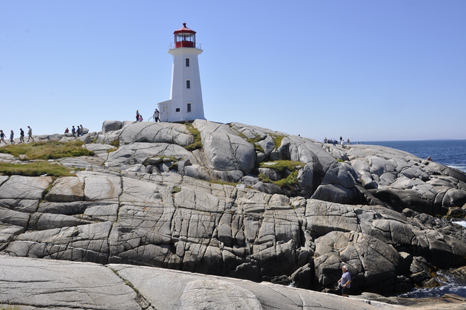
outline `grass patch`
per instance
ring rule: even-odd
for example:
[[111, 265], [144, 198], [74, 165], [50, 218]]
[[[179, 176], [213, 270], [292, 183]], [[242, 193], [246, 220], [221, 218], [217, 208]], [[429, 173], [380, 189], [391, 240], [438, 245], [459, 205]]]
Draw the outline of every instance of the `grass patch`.
[[272, 183], [274, 182], [265, 175], [261, 173], [258, 176], [259, 180], [265, 183]]
[[119, 148], [120, 144], [118, 137], [117, 139], [116, 139], [109, 143], [111, 145], [117, 148]]
[[18, 310], [22, 309], [18, 306], [14, 306], [8, 305], [9, 306], [1, 305], [0, 306], [0, 310]]
[[271, 134], [272, 139], [273, 138], [275, 146], [275, 148], [277, 148], [281, 146], [282, 141], [285, 136], [283, 135]]
[[238, 183], [226, 182], [221, 180], [212, 180], [208, 182], [210, 183], [223, 185], [227, 185], [231, 186], [236, 187], [236, 185], [240, 184]]
[[275, 181], [273, 183], [281, 187], [286, 187], [291, 189], [295, 186], [298, 185], [298, 181], [297, 174], [298, 176], [298, 171], [294, 171], [290, 173], [286, 178]]
[[164, 162], [164, 159], [168, 159], [172, 162], [176, 162], [179, 160], [175, 157], [173, 156], [156, 156], [151, 158], [160, 158], [161, 162]]
[[0, 153], [7, 153], [17, 157], [20, 155], [26, 155], [27, 159], [30, 160], [43, 159], [41, 160], [55, 159], [67, 157], [90, 156], [94, 156], [95, 153], [82, 147], [84, 143], [80, 141], [61, 142], [53, 141], [49, 141], [45, 142], [42, 142], [26, 144], [9, 145], [0, 149]]
[[[300, 169], [306, 165], [298, 161], [282, 160], [276, 160], [278, 161], [260, 163], [260, 168], [269, 168], [274, 170], [279, 173], [284, 173], [287, 171], [291, 172], [286, 176], [288, 177], [275, 181], [271, 181], [268, 177], [261, 173], [258, 176], [261, 181], [267, 183], [272, 183], [277, 185], [281, 187], [286, 187], [292, 190], [294, 186], [298, 185], [298, 177], [297, 179], [299, 169]], [[274, 163], [271, 165], [269, 164]]]
[[194, 142], [184, 147], [185, 149], [189, 151], [193, 151], [197, 149], [202, 149], [203, 147], [199, 130], [189, 123], [186, 123], [185, 125], [187, 129], [194, 137]]
[[20, 164], [0, 163], [0, 174], [5, 175], [9, 175], [38, 176], [46, 174], [49, 176], [58, 176], [56, 177], [65, 176], [71, 176], [70, 169], [61, 165], [57, 164], [50, 163], [46, 161], [38, 161], [25, 164]]
[[253, 144], [254, 147], [256, 152], [260, 152], [264, 153], [264, 151], [262, 147], [256, 143], [262, 140], [260, 136], [256, 135], [255, 138], [249, 138], [241, 132], [237, 131], [238, 134], [244, 139], [250, 143]]
[[291, 171], [291, 172], [296, 171], [305, 166], [305, 164], [298, 161], [284, 160], [276, 160], [278, 161], [268, 162], [264, 162], [260, 163], [260, 167], [263, 168], [269, 168], [281, 173], [285, 172], [286, 170]]

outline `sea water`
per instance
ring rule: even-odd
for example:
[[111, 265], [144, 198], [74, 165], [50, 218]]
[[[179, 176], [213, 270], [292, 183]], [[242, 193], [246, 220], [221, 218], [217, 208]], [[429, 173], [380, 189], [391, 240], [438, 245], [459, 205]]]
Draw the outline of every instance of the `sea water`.
[[[421, 158], [426, 159], [430, 156], [432, 160], [446, 166], [460, 170], [466, 173], [466, 140], [425, 140], [423, 141], [388, 141], [366, 142], [365, 144], [379, 145], [398, 149], [412, 154]], [[430, 297], [440, 297], [448, 293], [452, 293], [466, 298], [466, 280], [452, 276], [448, 271], [439, 271], [437, 279], [442, 285], [438, 287], [426, 289], [416, 289], [410, 292], [400, 295], [403, 297], [417, 298]], [[456, 222], [456, 223], [466, 227], [466, 221]]]
[[447, 166], [460, 170], [466, 173], [466, 140], [424, 140], [420, 141], [381, 141], [367, 142], [364, 144], [379, 145], [394, 148], [410, 153], [421, 158], [426, 159], [430, 156], [432, 160], [441, 164]]

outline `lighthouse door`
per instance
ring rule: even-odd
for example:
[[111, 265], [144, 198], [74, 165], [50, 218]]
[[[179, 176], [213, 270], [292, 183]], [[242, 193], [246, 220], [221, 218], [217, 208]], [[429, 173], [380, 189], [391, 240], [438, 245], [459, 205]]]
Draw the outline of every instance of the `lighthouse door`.
[[163, 122], [167, 122], [169, 117], [168, 108], [168, 106], [166, 105], [162, 105], [161, 110], [161, 121]]

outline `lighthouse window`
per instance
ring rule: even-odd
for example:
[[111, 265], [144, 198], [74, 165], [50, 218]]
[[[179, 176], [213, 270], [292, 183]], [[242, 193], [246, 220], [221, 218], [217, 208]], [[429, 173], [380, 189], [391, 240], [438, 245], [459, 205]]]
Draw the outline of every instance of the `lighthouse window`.
[[189, 89], [190, 89], [190, 80], [186, 80], [186, 88]]
[[176, 108], [176, 112], [180, 112], [180, 108]]
[[187, 111], [188, 113], [191, 112], [191, 103], [187, 103]]
[[186, 58], [186, 67], [189, 67], [190, 65], [190, 59], [188, 58]]

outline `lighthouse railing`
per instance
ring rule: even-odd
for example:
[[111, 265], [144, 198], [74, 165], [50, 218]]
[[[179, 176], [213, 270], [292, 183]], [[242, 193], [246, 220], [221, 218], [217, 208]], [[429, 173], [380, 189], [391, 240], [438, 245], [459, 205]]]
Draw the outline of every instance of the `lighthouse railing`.
[[[195, 48], [202, 50], [202, 48], [201, 44], [196, 44]], [[173, 49], [175, 48], [173, 44], [173, 42], [169, 44], [169, 49]]]

